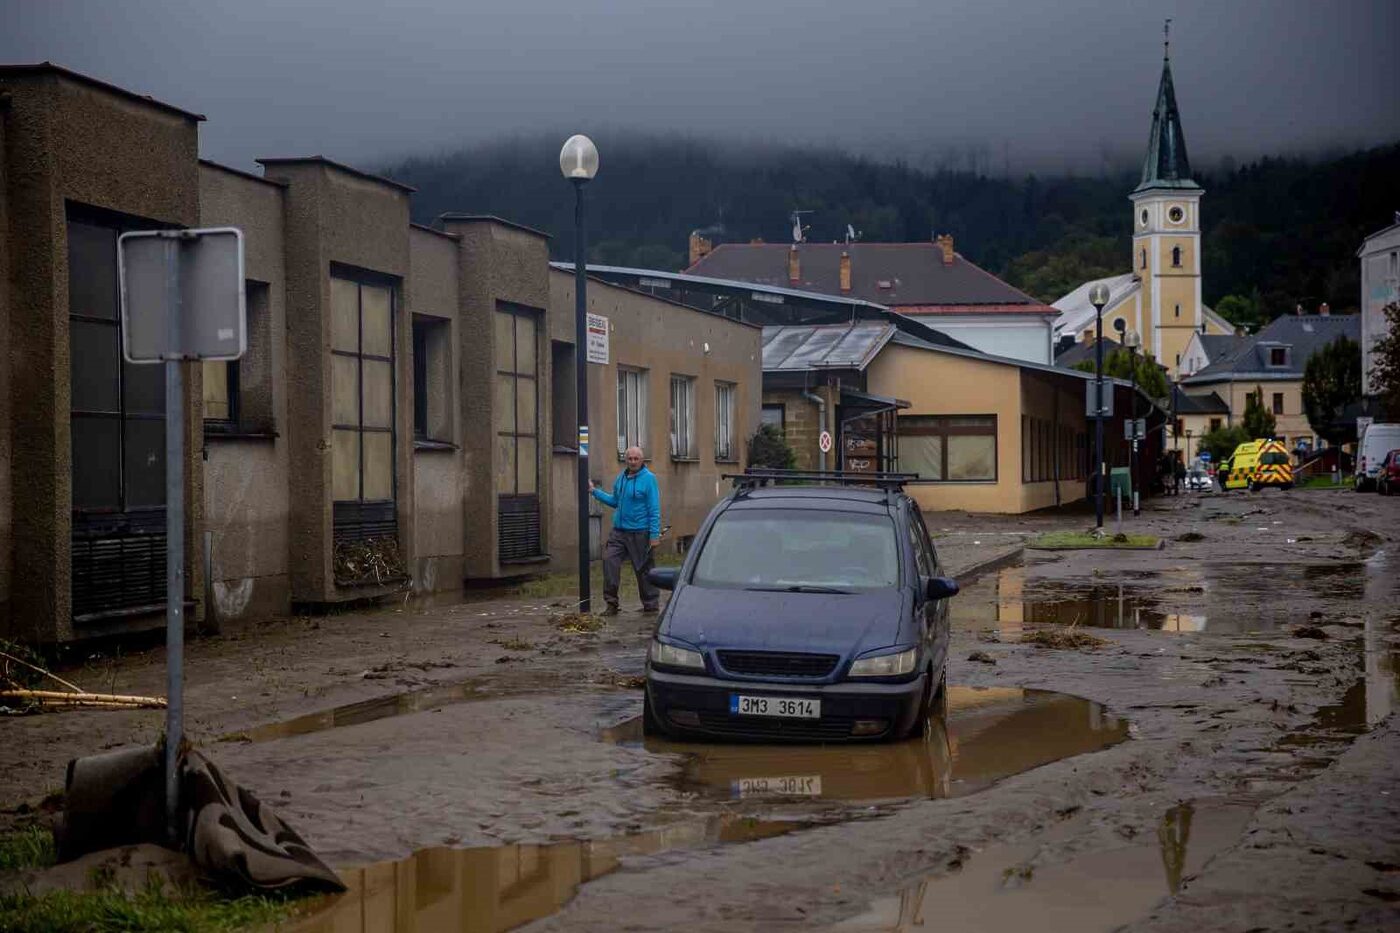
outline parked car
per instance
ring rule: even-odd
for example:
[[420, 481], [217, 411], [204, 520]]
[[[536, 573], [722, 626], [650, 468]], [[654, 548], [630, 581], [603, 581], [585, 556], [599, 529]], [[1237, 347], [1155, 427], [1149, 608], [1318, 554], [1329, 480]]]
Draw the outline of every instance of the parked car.
[[1389, 495], [1400, 489], [1400, 448], [1388, 452], [1381, 464], [1377, 477], [1377, 490], [1382, 495]]
[[1190, 470], [1186, 475], [1184, 482], [1185, 488], [1189, 491], [1196, 491], [1211, 490], [1214, 485], [1212, 478], [1205, 470]]
[[1380, 466], [1389, 450], [1400, 448], [1400, 423], [1373, 423], [1366, 428], [1358, 443], [1354, 487], [1359, 492], [1376, 488]]
[[651, 582], [674, 593], [657, 623], [646, 666], [644, 728], [652, 734], [750, 740], [827, 742], [900, 738], [922, 732], [932, 706], [945, 690], [949, 639], [948, 600], [959, 588], [945, 575], [916, 503], [890, 474], [808, 474], [815, 485], [765, 485], [774, 473], [792, 482], [804, 475], [762, 470], [736, 479], [736, 490], [712, 509], [681, 567], [651, 570]]

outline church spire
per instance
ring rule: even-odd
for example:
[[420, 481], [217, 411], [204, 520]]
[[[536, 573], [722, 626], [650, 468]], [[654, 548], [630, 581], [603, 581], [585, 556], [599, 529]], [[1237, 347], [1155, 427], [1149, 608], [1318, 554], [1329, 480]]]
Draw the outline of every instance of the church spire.
[[1140, 184], [1135, 191], [1142, 191], [1154, 188], [1180, 188], [1194, 189], [1199, 187], [1191, 178], [1190, 166], [1175, 95], [1169, 57], [1169, 36], [1170, 18], [1164, 24], [1164, 56], [1163, 67]]

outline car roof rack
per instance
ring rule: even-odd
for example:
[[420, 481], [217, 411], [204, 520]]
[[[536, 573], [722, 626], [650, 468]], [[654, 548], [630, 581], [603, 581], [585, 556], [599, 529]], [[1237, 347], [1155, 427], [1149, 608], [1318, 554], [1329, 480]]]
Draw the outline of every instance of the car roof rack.
[[788, 484], [799, 485], [864, 486], [874, 487], [886, 491], [902, 491], [905, 484], [919, 479], [918, 473], [799, 470], [760, 468], [750, 468], [739, 474], [722, 474], [720, 478], [732, 480], [736, 496], [753, 489], [771, 485]]

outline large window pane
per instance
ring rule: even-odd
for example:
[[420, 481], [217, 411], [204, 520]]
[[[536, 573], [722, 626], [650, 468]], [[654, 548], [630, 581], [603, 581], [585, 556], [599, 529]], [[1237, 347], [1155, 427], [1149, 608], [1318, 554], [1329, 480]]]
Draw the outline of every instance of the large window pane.
[[155, 420], [127, 419], [125, 423], [125, 456], [126, 504], [129, 509], [164, 505], [165, 463], [165, 419]]
[[118, 283], [116, 253], [117, 229], [78, 222], [68, 222], [68, 273], [70, 314], [112, 320], [118, 320]]
[[533, 374], [537, 371], [536, 360], [536, 321], [532, 317], [516, 316], [516, 353], [515, 372], [523, 374]]
[[512, 313], [498, 310], [494, 314], [494, 356], [497, 370], [514, 372], [515, 363], [515, 339], [514, 335], [515, 317]]
[[515, 455], [516, 446], [515, 439], [508, 435], [498, 435], [496, 439], [495, 470], [496, 481], [495, 485], [497, 493], [503, 495], [510, 495], [514, 493], [516, 478]]
[[899, 467], [901, 472], [917, 473], [922, 480], [943, 480], [942, 469], [943, 437], [915, 435], [902, 437], [899, 441]]
[[125, 409], [128, 414], [136, 413], [162, 415], [165, 411], [165, 364], [137, 364], [123, 363], [123, 390]]
[[494, 415], [495, 427], [498, 432], [515, 433], [514, 375], [497, 373], [495, 378]]
[[516, 432], [520, 434], [537, 434], [537, 424], [536, 382], [532, 379], [520, 378], [516, 380]]
[[225, 421], [230, 420], [231, 414], [229, 395], [229, 363], [225, 361], [204, 361], [202, 368], [203, 402], [203, 419]]
[[995, 462], [995, 437], [991, 435], [950, 435], [948, 439], [948, 478], [952, 480], [994, 480], [996, 475]]
[[517, 441], [517, 493], [522, 495], [533, 494], [537, 492], [537, 475], [538, 471], [537, 452], [537, 440], [533, 437], [519, 437]]
[[389, 428], [392, 423], [393, 402], [392, 367], [389, 362], [366, 359], [362, 361], [363, 413], [363, 426], [368, 427], [376, 427]]
[[386, 500], [394, 498], [393, 481], [393, 439], [390, 433], [365, 431], [361, 435], [363, 447], [364, 473], [364, 483], [363, 498], [367, 500]]
[[74, 416], [71, 423], [72, 504], [74, 509], [91, 509], [114, 510], [120, 508], [120, 472], [116, 467], [120, 459], [121, 423], [119, 418]]
[[332, 277], [330, 281], [331, 287], [331, 305], [332, 349], [359, 353], [359, 285], [353, 281]]
[[70, 324], [70, 368], [71, 406], [75, 411], [120, 411], [118, 376], [119, 349], [118, 344], [119, 330], [113, 325], [73, 320]]
[[391, 293], [388, 288], [375, 286], [361, 285], [362, 330], [362, 354], [388, 357], [392, 355], [391, 303]]
[[358, 425], [360, 420], [359, 405], [360, 396], [359, 385], [359, 359], [334, 354], [331, 358], [332, 364], [332, 420], [334, 424], [347, 425]]
[[360, 495], [359, 484], [360, 459], [359, 440], [359, 432], [351, 430], [333, 430], [332, 435], [332, 476], [333, 498], [339, 501], [358, 499]]

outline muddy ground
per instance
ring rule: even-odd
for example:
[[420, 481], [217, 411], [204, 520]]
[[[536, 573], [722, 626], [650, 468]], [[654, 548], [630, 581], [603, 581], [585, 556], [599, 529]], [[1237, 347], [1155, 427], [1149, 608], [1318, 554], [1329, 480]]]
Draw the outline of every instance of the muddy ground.
[[[1086, 511], [1005, 518], [944, 513], [929, 516], [943, 563], [966, 584], [955, 602], [948, 709], [921, 740], [863, 749], [739, 749], [641, 740], [635, 682], [653, 619], [626, 612], [596, 634], [560, 630], [558, 598], [475, 598], [249, 625], [189, 644], [188, 732], [236, 779], [271, 803], [351, 882], [352, 892], [302, 920], [302, 929], [505, 929], [533, 921], [542, 929], [918, 929], [1089, 929], [1200, 930], [1379, 928], [1400, 924], [1400, 750], [1395, 718], [1400, 651], [1400, 500], [1335, 491], [1271, 491], [1157, 499], [1129, 526], [1165, 538], [1162, 551], [1020, 551], [1035, 533], [1091, 525]], [[0, 720], [0, 820], [29, 821], [70, 757], [155, 739], [162, 712], [52, 713]], [[92, 658], [64, 674], [89, 690], [163, 693], [163, 653], [150, 649]], [[1018, 643], [1024, 632], [1072, 628], [1105, 639], [1101, 647], [1060, 651]]]

